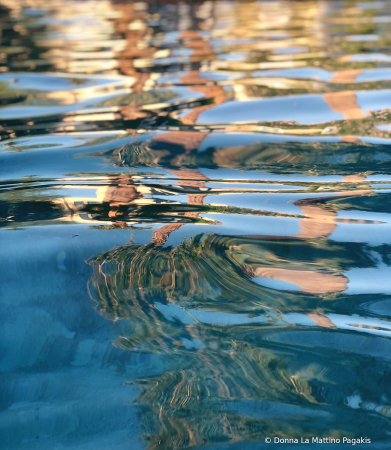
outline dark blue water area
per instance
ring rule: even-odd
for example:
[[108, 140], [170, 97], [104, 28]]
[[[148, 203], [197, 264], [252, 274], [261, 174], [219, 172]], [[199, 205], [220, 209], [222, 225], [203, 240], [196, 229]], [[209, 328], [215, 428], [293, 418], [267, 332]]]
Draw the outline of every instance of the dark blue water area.
[[106, 232], [101, 230], [89, 231], [85, 225], [44, 226], [6, 231], [1, 245], [1, 364], [2, 382], [0, 440], [2, 448], [12, 449], [27, 448], [126, 448], [144, 448], [140, 440], [140, 430], [137, 424], [135, 407], [130, 404], [136, 399], [138, 389], [125, 383], [140, 374], [158, 372], [165, 364], [151, 355], [126, 352], [111, 345], [119, 335], [129, 333], [129, 323], [121, 320], [113, 323], [95, 312], [87, 291], [90, 269], [85, 262], [90, 256], [108, 248], [125, 243], [129, 237], [129, 231]]

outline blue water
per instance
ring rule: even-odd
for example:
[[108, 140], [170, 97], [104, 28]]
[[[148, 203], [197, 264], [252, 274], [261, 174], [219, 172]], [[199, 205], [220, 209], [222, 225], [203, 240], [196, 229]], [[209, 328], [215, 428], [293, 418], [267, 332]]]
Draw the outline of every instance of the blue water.
[[227, 450], [352, 448], [389, 449], [391, 445], [391, 112], [390, 1], [165, 1], [129, 2], [109, 0], [0, 0], [0, 448], [6, 450], [175, 450], [190, 449]]

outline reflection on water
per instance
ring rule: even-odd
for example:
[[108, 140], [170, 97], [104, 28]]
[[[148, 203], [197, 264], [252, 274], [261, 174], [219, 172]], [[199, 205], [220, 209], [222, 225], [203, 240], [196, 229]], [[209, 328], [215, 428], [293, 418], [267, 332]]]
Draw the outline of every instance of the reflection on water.
[[326, 1], [152, 1], [148, 2], [1, 0], [0, 131], [1, 322], [1, 370], [4, 395], [0, 401], [0, 441], [5, 449], [109, 449], [264, 448], [266, 438], [370, 438], [372, 448], [388, 448], [391, 432], [390, 360], [391, 342], [391, 209], [391, 107], [390, 2]]

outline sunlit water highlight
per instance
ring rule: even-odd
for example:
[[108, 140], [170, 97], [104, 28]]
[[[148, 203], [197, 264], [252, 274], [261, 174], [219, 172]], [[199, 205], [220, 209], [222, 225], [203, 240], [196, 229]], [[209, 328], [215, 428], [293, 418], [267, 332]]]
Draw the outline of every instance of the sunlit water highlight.
[[[391, 2], [327, 1], [156, 1], [144, 2], [53, 0], [0, 0], [1, 49], [0, 54], [0, 299], [0, 365], [2, 388], [0, 399], [0, 445], [7, 450], [32, 449], [210, 449], [248, 450], [285, 446], [265, 443], [265, 439], [370, 438], [369, 448], [389, 449], [391, 437], [391, 34]], [[297, 444], [294, 448], [342, 448], [337, 444]]]

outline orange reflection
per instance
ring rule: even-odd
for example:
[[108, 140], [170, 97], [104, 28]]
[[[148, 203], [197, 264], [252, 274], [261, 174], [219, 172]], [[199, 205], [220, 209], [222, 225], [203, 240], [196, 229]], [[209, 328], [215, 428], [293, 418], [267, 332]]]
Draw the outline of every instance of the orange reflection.
[[334, 292], [340, 292], [346, 290], [348, 281], [346, 277], [339, 275], [321, 273], [314, 271], [308, 271], [272, 268], [267, 267], [263, 268], [259, 268], [255, 269], [254, 274], [261, 277], [272, 279], [295, 284], [301, 288], [302, 292], [316, 295], [319, 294], [324, 294]]
[[345, 120], [360, 119], [365, 118], [366, 114], [362, 111], [361, 107], [357, 103], [357, 97], [354, 91], [347, 91], [341, 92], [326, 93], [323, 97], [326, 102], [333, 111], [343, 114]]

